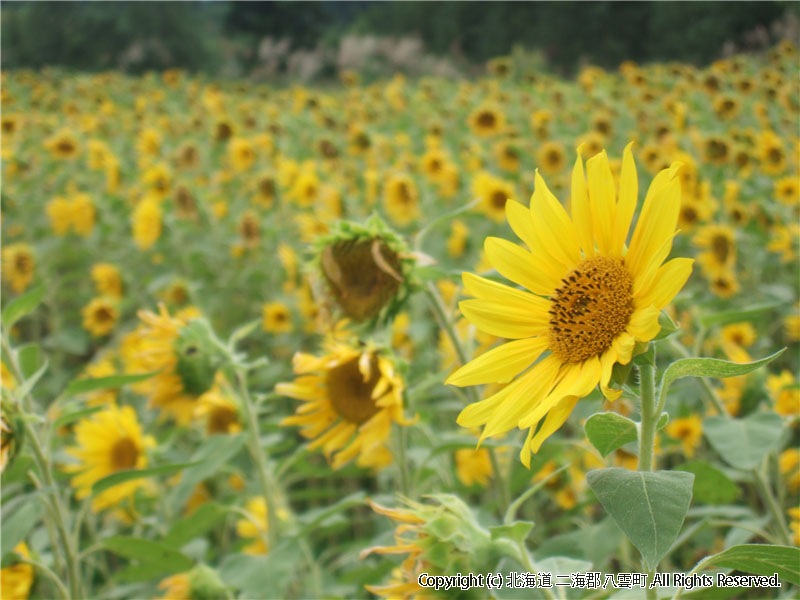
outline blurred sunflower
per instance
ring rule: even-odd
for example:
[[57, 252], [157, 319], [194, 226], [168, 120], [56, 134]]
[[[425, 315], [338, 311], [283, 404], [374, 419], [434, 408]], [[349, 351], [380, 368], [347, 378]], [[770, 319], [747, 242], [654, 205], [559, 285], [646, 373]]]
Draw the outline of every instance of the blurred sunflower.
[[132, 225], [134, 241], [140, 249], [145, 250], [149, 248], [160, 238], [162, 230], [162, 209], [157, 199], [150, 196], [148, 196], [140, 200], [133, 212], [132, 219]]
[[473, 181], [472, 188], [474, 196], [480, 200], [480, 208], [485, 214], [497, 222], [502, 222], [504, 218], [506, 202], [510, 199], [515, 199], [514, 185], [511, 182], [498, 178], [487, 172], [481, 171], [475, 177]]
[[540, 146], [537, 156], [539, 168], [546, 174], [553, 175], [560, 173], [564, 168], [566, 164], [566, 155], [564, 147], [560, 142], [553, 141], [549, 141]]
[[388, 177], [385, 184], [384, 201], [384, 207], [391, 220], [399, 226], [406, 226], [412, 222], [420, 216], [418, 201], [419, 194], [412, 178], [407, 173], [394, 173]]
[[251, 538], [253, 541], [243, 548], [243, 551], [248, 554], [259, 555], [267, 554], [269, 550], [265, 539], [269, 526], [269, 517], [266, 502], [263, 497], [256, 497], [247, 501], [244, 508], [246, 512], [250, 515], [251, 519], [241, 519], [237, 521], [236, 528], [237, 533], [240, 537], [247, 538]]
[[[22, 562], [14, 562], [13, 558], [6, 567], [0, 569], [0, 597], [4, 600], [27, 600], [34, 581], [34, 567], [28, 563]], [[20, 542], [13, 548], [13, 552], [26, 559], [32, 558], [26, 542]]]
[[[658, 315], [688, 280], [693, 260], [679, 257], [661, 265], [671, 250], [680, 204], [679, 162], [659, 173], [652, 182], [629, 244], [625, 243], [637, 203], [638, 181], [630, 144], [624, 151], [619, 193], [615, 189], [612, 173], [605, 152], [588, 160], [586, 178], [580, 155], [575, 164], [572, 180], [571, 219], [537, 172], [530, 210], [511, 200], [505, 206], [510, 226], [532, 251], [498, 238], [486, 238], [486, 255], [496, 271], [531, 292], [503, 285], [466, 272], [463, 276], [465, 291], [476, 298], [459, 303], [463, 315], [478, 328], [488, 333], [513, 340], [486, 353], [451, 374], [446, 383], [460, 386], [513, 382], [488, 398], [463, 409], [457, 420], [463, 427], [485, 426], [480, 440], [517, 428], [530, 429], [520, 455], [524, 465], [530, 466], [530, 454], [564, 423], [578, 400], [598, 385], [609, 400], [621, 393], [608, 387], [614, 363], [628, 364], [636, 343], [651, 341], [660, 330]], [[550, 354], [529, 368], [547, 350]]]
[[[65, 466], [65, 471], [78, 474], [71, 479], [71, 486], [76, 488], [76, 498], [81, 499], [91, 496], [93, 484], [107, 476], [120, 471], [145, 468], [147, 464], [145, 449], [156, 445], [154, 438], [143, 434], [134, 409], [130, 406], [120, 407], [110, 405], [104, 410], [78, 422], [75, 427], [75, 437], [78, 445], [67, 449], [67, 453], [79, 460], [81, 464]], [[132, 497], [136, 490], [145, 485], [145, 480], [137, 479], [121, 483], [103, 491], [92, 498], [92, 510], [96, 512], [117, 505]]]
[[35, 260], [33, 252], [29, 245], [21, 243], [7, 245], [3, 248], [1, 253], [2, 259], [2, 279], [9, 282], [14, 292], [19, 293], [25, 290], [33, 279], [35, 264]]
[[337, 469], [356, 457], [358, 466], [380, 468], [391, 462], [391, 456], [385, 445], [388, 439], [392, 422], [402, 425], [411, 424], [403, 416], [403, 383], [392, 360], [371, 346], [354, 347], [330, 337], [325, 344], [326, 353], [320, 357], [298, 352], [293, 359], [294, 374], [299, 375], [292, 383], [278, 383], [275, 392], [304, 402], [293, 415], [282, 420], [281, 425], [300, 425], [302, 436], [313, 439], [308, 449], [321, 448], [328, 461], [333, 455], [332, 466]]
[[269, 333], [286, 333], [291, 332], [293, 327], [292, 322], [291, 313], [288, 306], [281, 302], [271, 302], [263, 305], [262, 310], [262, 326], [263, 330]]
[[143, 310], [138, 313], [142, 324], [121, 353], [126, 363], [126, 372], [157, 372], [154, 376], [138, 384], [136, 389], [150, 398], [149, 407], [161, 409], [161, 418], [172, 417], [181, 425], [188, 425], [194, 417], [202, 396], [213, 389], [217, 370], [222, 361], [208, 341], [206, 331], [197, 320], [199, 316], [196, 310], [185, 309], [171, 317], [162, 303], [157, 314]]
[[93, 299], [82, 309], [83, 323], [83, 327], [94, 337], [102, 337], [110, 333], [119, 318], [119, 313], [116, 300], [108, 297], [98, 297]]
[[96, 263], [91, 268], [90, 276], [94, 283], [96, 290], [99, 295], [115, 298], [122, 298], [122, 281], [118, 268], [112, 264], [108, 263]]
[[490, 103], [481, 105], [473, 111], [469, 117], [468, 122], [470, 127], [476, 135], [483, 137], [487, 137], [495, 135], [501, 132], [505, 126], [505, 116], [498, 106]]
[[697, 260], [707, 274], [711, 276], [724, 272], [732, 268], [736, 261], [736, 252], [735, 233], [733, 229], [725, 225], [708, 225], [701, 228], [692, 240], [694, 245], [704, 251], [698, 254]]

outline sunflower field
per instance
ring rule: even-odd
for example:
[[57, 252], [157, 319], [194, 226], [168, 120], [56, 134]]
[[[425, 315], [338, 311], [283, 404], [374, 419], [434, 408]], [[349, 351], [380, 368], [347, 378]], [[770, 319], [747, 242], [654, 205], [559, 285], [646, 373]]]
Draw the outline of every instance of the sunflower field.
[[2, 599], [501, 598], [795, 598], [800, 591], [800, 304], [797, 261], [800, 242], [800, 90], [797, 48], [787, 41], [762, 54], [736, 55], [706, 66], [624, 63], [615, 71], [586, 66], [571, 80], [535, 70], [509, 56], [491, 60], [480, 78], [374, 78], [343, 70], [335, 84], [277, 86], [171, 70], [134, 76], [116, 72], [77, 74], [47, 68], [2, 74]]

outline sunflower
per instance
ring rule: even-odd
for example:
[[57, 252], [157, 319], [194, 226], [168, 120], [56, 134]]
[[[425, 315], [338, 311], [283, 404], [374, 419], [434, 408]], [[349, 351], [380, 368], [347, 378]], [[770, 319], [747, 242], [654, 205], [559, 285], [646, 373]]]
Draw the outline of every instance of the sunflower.
[[263, 305], [262, 310], [263, 314], [262, 323], [263, 330], [270, 333], [287, 333], [292, 331], [292, 324], [291, 313], [287, 305], [281, 302], [271, 302]]
[[[64, 467], [66, 471], [77, 473], [71, 480], [71, 484], [76, 490], [76, 498], [81, 499], [91, 496], [93, 484], [105, 477], [117, 472], [132, 469], [141, 469], [147, 467], [146, 448], [155, 446], [155, 440], [150, 436], [144, 436], [133, 408], [129, 406], [119, 407], [111, 405], [104, 410], [80, 421], [74, 426], [77, 446], [66, 449], [67, 453], [79, 460], [81, 464]], [[145, 483], [141, 478], [114, 485], [92, 498], [92, 510], [96, 512], [119, 504], [133, 495]]]
[[170, 576], [164, 579], [158, 584], [157, 589], [163, 590], [163, 596], [155, 600], [191, 600], [191, 589], [189, 577], [189, 573], [185, 572]]
[[786, 168], [786, 153], [781, 139], [774, 132], [767, 130], [758, 136], [757, 144], [758, 148], [757, 153], [761, 168], [767, 175], [778, 175], [784, 172]]
[[454, 456], [456, 468], [456, 474], [463, 485], [468, 487], [476, 483], [481, 486], [485, 486], [492, 475], [493, 471], [488, 450], [485, 448], [474, 449], [470, 448], [462, 448], [455, 451]]
[[94, 337], [102, 337], [109, 334], [118, 320], [119, 316], [116, 299], [105, 297], [98, 297], [93, 299], [82, 309], [83, 323], [83, 327]]
[[459, 219], [454, 219], [451, 224], [450, 234], [446, 241], [446, 245], [449, 257], [457, 258], [464, 254], [469, 236], [469, 229], [465, 223]]
[[248, 249], [253, 249], [259, 246], [261, 235], [261, 231], [259, 215], [253, 210], [245, 210], [242, 214], [239, 220], [237, 228], [244, 247]]
[[551, 141], [545, 143], [540, 146], [537, 156], [538, 163], [541, 170], [546, 174], [553, 175], [560, 173], [564, 168], [566, 164], [566, 155], [564, 147], [560, 142]]
[[61, 130], [53, 136], [45, 141], [45, 148], [50, 151], [53, 156], [60, 159], [72, 159], [78, 156], [80, 149], [78, 142], [74, 135], [69, 130]]
[[92, 266], [90, 274], [91, 278], [94, 282], [97, 293], [104, 296], [115, 298], [122, 298], [122, 281], [118, 268], [112, 264], [108, 263], [97, 263]]
[[22, 243], [18, 243], [9, 245], [2, 249], [2, 278], [10, 283], [14, 292], [19, 293], [25, 290], [33, 279], [35, 264], [35, 260], [32, 249], [29, 245]]
[[710, 280], [712, 292], [718, 296], [727, 299], [737, 294], [740, 290], [740, 285], [736, 276], [732, 269], [725, 269], [715, 274]]
[[274, 390], [278, 393], [304, 402], [293, 415], [282, 420], [281, 426], [299, 425], [303, 436], [312, 440], [309, 449], [320, 448], [336, 470], [357, 456], [358, 466], [380, 468], [392, 461], [386, 445], [392, 421], [404, 426], [411, 423], [403, 418], [403, 382], [390, 358], [371, 346], [355, 347], [329, 336], [322, 357], [298, 352], [293, 359], [294, 373], [300, 376], [291, 383], [279, 383]]
[[218, 357], [207, 348], [200, 323], [194, 323], [199, 316], [196, 310], [189, 307], [171, 317], [162, 303], [157, 314], [143, 310], [138, 313], [143, 324], [123, 342], [121, 354], [126, 365], [126, 372], [157, 372], [154, 376], [136, 385], [135, 390], [150, 397], [149, 406], [162, 410], [161, 418], [172, 417], [181, 425], [188, 425], [194, 417], [202, 396], [207, 392], [214, 390], [216, 372], [219, 365]]
[[240, 432], [242, 429], [236, 404], [230, 399], [216, 391], [209, 391], [200, 398], [200, 404], [197, 411], [197, 417], [206, 417], [206, 433], [210, 435], [217, 434], [231, 434]]
[[721, 120], [726, 121], [733, 119], [738, 114], [740, 109], [740, 105], [738, 101], [735, 97], [727, 95], [721, 95], [716, 98], [713, 104], [714, 111]]
[[708, 163], [714, 165], [724, 165], [731, 159], [731, 152], [730, 145], [726, 139], [720, 136], [713, 135], [707, 137], [703, 142], [702, 153], [703, 151], [703, 160]]
[[688, 417], [675, 419], [666, 426], [665, 431], [670, 437], [680, 441], [684, 454], [688, 458], [693, 458], [702, 437], [702, 419], [697, 415], [693, 415]]
[[235, 170], [241, 172], [250, 169], [256, 160], [256, 154], [252, 142], [246, 138], [237, 137], [230, 140], [228, 146], [229, 157], [232, 165]]
[[250, 515], [251, 519], [241, 519], [237, 521], [236, 530], [239, 536], [245, 538], [252, 538], [252, 542], [244, 547], [243, 551], [248, 554], [259, 555], [267, 554], [269, 550], [265, 539], [268, 531], [269, 523], [269, 516], [266, 501], [261, 496], [248, 500], [245, 506], [245, 511]]
[[471, 114], [468, 121], [469, 125], [475, 134], [482, 137], [487, 137], [495, 135], [501, 132], [505, 126], [505, 116], [501, 110], [495, 104], [485, 104], [475, 109]]
[[407, 173], [399, 172], [390, 175], [386, 181], [383, 201], [386, 212], [393, 222], [400, 226], [405, 226], [417, 219], [420, 215], [418, 200], [419, 195], [413, 179]]
[[[13, 559], [8, 566], [0, 570], [0, 597], [6, 600], [25, 600], [29, 597], [30, 591], [34, 581], [34, 570], [33, 566], [25, 562], [13, 562]], [[19, 542], [12, 551], [26, 559], [30, 559], [30, 552], [25, 542]]]
[[517, 141], [513, 140], [503, 140], [497, 143], [494, 148], [494, 152], [499, 166], [501, 170], [511, 173], [518, 173], [521, 161], [521, 153]]
[[736, 250], [735, 233], [733, 229], [726, 225], [711, 224], [700, 228], [693, 239], [694, 245], [705, 250], [697, 256], [697, 260], [707, 274], [712, 277], [733, 267], [736, 261]]
[[441, 181], [445, 172], [445, 168], [449, 163], [449, 157], [441, 148], [429, 148], [423, 155], [420, 160], [420, 166], [422, 171], [429, 180], [435, 182]]
[[[624, 153], [618, 195], [605, 152], [588, 160], [586, 178], [580, 154], [572, 174], [571, 219], [537, 172], [530, 210], [511, 200], [506, 207], [509, 224], [531, 251], [499, 238], [486, 238], [485, 252], [493, 267], [503, 276], [531, 291], [523, 291], [468, 273], [462, 274], [466, 292], [476, 298], [459, 303], [462, 314], [480, 330], [514, 340], [484, 354], [454, 372], [446, 382], [458, 386], [512, 382], [485, 400], [466, 407], [457, 418], [463, 427], [485, 426], [480, 439], [496, 436], [516, 427], [530, 429], [520, 455], [524, 465], [530, 466], [530, 455], [565, 422], [579, 398], [588, 394], [598, 383], [606, 398], [615, 399], [622, 393], [608, 387], [614, 363], [628, 364], [636, 343], [651, 341], [659, 331], [659, 314], [688, 280], [693, 260], [677, 257], [662, 266], [671, 249], [680, 206], [679, 162], [659, 173], [652, 182], [629, 244], [625, 243], [636, 206], [639, 187], [630, 143]], [[546, 350], [550, 353], [531, 367]], [[538, 433], [535, 427], [544, 419]]]
[[784, 177], [774, 182], [774, 193], [779, 202], [788, 206], [796, 206], [800, 205], [800, 177], [795, 176]]
[[145, 250], [149, 248], [158, 240], [161, 235], [162, 229], [162, 209], [157, 199], [149, 195], [139, 201], [133, 212], [132, 217], [132, 227], [134, 240], [136, 244], [140, 249]]
[[497, 222], [502, 222], [504, 218], [506, 201], [510, 199], [514, 199], [515, 195], [513, 183], [499, 178], [485, 171], [481, 171], [475, 176], [472, 186], [474, 196], [480, 200], [480, 206], [484, 213]]

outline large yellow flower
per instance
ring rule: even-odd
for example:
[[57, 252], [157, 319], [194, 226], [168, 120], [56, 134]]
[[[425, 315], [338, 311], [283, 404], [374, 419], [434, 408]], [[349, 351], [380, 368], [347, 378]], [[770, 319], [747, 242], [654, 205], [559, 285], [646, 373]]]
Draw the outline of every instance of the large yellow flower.
[[683, 286], [691, 272], [693, 260], [678, 257], [662, 265], [671, 250], [680, 204], [679, 162], [657, 174], [651, 185], [630, 242], [625, 245], [637, 202], [638, 181], [630, 144], [624, 151], [618, 194], [605, 152], [588, 160], [586, 177], [579, 155], [572, 174], [571, 218], [537, 173], [530, 209], [510, 200], [506, 206], [507, 219], [515, 233], [527, 244], [529, 251], [501, 238], [486, 238], [485, 249], [488, 260], [499, 273], [530, 292], [467, 273], [462, 274], [466, 292], [476, 298], [460, 302], [461, 313], [482, 331], [513, 340], [483, 354], [452, 374], [446, 382], [460, 386], [512, 382], [500, 391], [463, 409], [457, 422], [466, 428], [485, 426], [481, 439], [502, 434], [513, 428], [530, 429], [520, 455], [523, 463], [529, 467], [531, 451], [536, 452], [544, 441], [564, 423], [578, 400], [599, 384], [606, 397], [614, 400], [621, 393], [609, 387], [613, 364], [630, 362], [636, 342], [648, 342], [659, 332], [659, 314]]
[[[66, 470], [79, 473], [71, 480], [72, 487], [77, 488], [76, 497], [80, 499], [88, 497], [91, 493], [93, 484], [107, 476], [120, 471], [145, 468], [148, 464], [144, 449], [155, 445], [155, 441], [152, 437], [143, 435], [134, 409], [130, 406], [120, 407], [112, 405], [105, 410], [80, 421], [75, 428], [77, 447], [68, 448], [67, 452], [79, 460], [81, 464], [68, 466]], [[92, 508], [95, 512], [118, 504], [133, 495], [138, 488], [145, 484], [143, 479], [137, 479], [116, 485], [100, 493], [92, 499]]]
[[[34, 578], [34, 567], [25, 562], [16, 562], [0, 570], [0, 597], [6, 600], [26, 600], [29, 596], [30, 590], [33, 584]], [[14, 548], [14, 552], [27, 559], [30, 559], [30, 552], [25, 542], [21, 542]]]
[[276, 392], [303, 401], [295, 415], [284, 419], [280, 425], [300, 425], [303, 437], [315, 439], [308, 448], [321, 448], [328, 459], [336, 452], [331, 464], [335, 470], [358, 456], [358, 466], [380, 468], [392, 460], [386, 445], [392, 421], [403, 425], [411, 424], [403, 418], [403, 383], [391, 360], [373, 348], [357, 348], [329, 338], [325, 355], [319, 357], [299, 352], [293, 358], [294, 373], [300, 376], [292, 383], [280, 383], [275, 387]]

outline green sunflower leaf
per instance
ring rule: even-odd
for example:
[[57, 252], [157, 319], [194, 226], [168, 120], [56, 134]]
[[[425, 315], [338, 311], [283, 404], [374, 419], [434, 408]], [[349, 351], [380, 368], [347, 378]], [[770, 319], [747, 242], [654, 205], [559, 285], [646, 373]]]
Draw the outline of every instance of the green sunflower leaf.
[[592, 444], [604, 457], [620, 447], [637, 440], [637, 423], [619, 414], [610, 412], [592, 414], [585, 422], [584, 427], [587, 437]]
[[34, 501], [26, 503], [10, 515], [3, 515], [0, 537], [2, 541], [0, 545], [0, 556], [4, 556], [13, 550], [19, 542], [23, 541], [33, 527], [38, 521], [42, 511], [42, 503]]
[[62, 395], [68, 397], [103, 389], [114, 389], [123, 387], [130, 384], [146, 380], [155, 375], [158, 372], [151, 372], [149, 373], [113, 375], [104, 377], [94, 378], [86, 378], [74, 380], [68, 384]]
[[204, 534], [225, 517], [229, 511], [226, 507], [214, 502], [205, 502], [190, 514], [176, 521], [172, 526], [163, 540], [163, 544], [175, 548], [179, 548], [195, 538]]
[[3, 310], [0, 316], [4, 330], [9, 331], [14, 324], [20, 319], [34, 311], [41, 302], [45, 291], [45, 286], [40, 284], [21, 296], [9, 302]]
[[720, 416], [707, 417], [703, 422], [703, 431], [712, 446], [727, 463], [736, 468], [747, 470], [757, 467], [768, 453], [779, 445], [781, 433], [783, 428], [783, 419], [778, 415], [771, 412], [761, 412], [739, 419]]
[[138, 561], [143, 567], [158, 566], [161, 573], [178, 573], [186, 571], [192, 568], [193, 562], [190, 558], [175, 550], [159, 543], [139, 538], [128, 536], [116, 536], [100, 541], [101, 545], [110, 551], [120, 556]]
[[678, 470], [693, 473], [695, 477], [693, 488], [693, 497], [698, 503], [724, 505], [734, 502], [740, 494], [740, 488], [721, 471], [704, 461], [690, 461], [674, 468]]
[[705, 570], [713, 567], [734, 569], [746, 573], [768, 576], [777, 573], [780, 579], [787, 581], [795, 585], [800, 585], [800, 548], [787, 546], [759, 544], [744, 544], [734, 546], [714, 555], [705, 558], [699, 562], [693, 571]]
[[714, 312], [700, 316], [699, 321], [702, 326], [706, 328], [722, 325], [750, 320], [774, 309], [781, 307], [784, 303], [776, 302], [741, 310], [721, 311]]
[[619, 468], [608, 468], [587, 472], [587, 481], [605, 509], [641, 553], [648, 570], [655, 570], [659, 562], [666, 554], [679, 534], [691, 501], [694, 475], [690, 473], [674, 471], [637, 472]]
[[191, 462], [187, 463], [179, 463], [163, 465], [144, 469], [132, 469], [116, 472], [101, 479], [94, 483], [92, 487], [92, 495], [94, 496], [110, 488], [122, 483], [133, 480], [148, 477], [160, 475], [171, 474], [193, 466], [197, 464], [196, 462]]
[[660, 386], [662, 396], [666, 393], [672, 383], [676, 380], [687, 376], [725, 378], [743, 375], [754, 371], [776, 359], [784, 353], [786, 347], [771, 355], [759, 360], [748, 363], [739, 363], [713, 358], [689, 358], [677, 360], [668, 366], [663, 375]]

